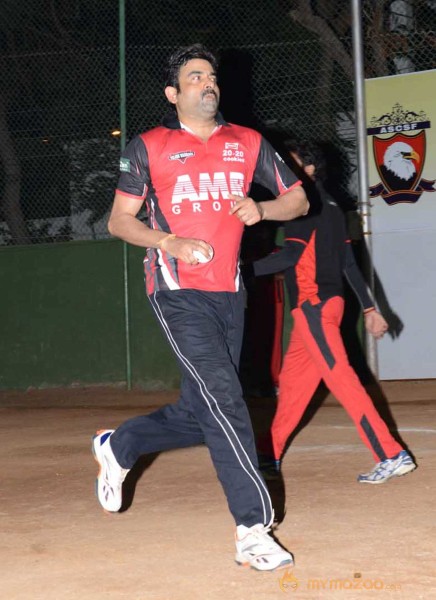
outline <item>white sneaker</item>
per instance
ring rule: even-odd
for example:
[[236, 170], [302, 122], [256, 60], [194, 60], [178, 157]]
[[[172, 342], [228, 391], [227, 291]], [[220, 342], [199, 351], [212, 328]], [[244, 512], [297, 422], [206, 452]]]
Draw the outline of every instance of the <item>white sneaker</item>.
[[130, 469], [123, 469], [118, 463], [111, 448], [109, 439], [114, 430], [99, 430], [93, 438], [92, 447], [94, 456], [100, 468], [96, 481], [96, 495], [102, 507], [107, 511], [112, 512], [116, 512], [120, 510], [122, 503], [122, 483]]
[[372, 470], [368, 473], [358, 475], [358, 482], [362, 483], [377, 484], [384, 483], [393, 477], [402, 476], [412, 471], [417, 467], [409, 453], [405, 450], [403, 450], [393, 458], [387, 459], [376, 464]]
[[244, 565], [248, 565], [257, 570], [264, 571], [279, 569], [293, 564], [293, 558], [291, 554], [285, 550], [268, 534], [270, 527], [258, 524], [249, 528], [242, 525], [237, 526], [235, 541], [237, 550], [235, 559], [238, 564]]

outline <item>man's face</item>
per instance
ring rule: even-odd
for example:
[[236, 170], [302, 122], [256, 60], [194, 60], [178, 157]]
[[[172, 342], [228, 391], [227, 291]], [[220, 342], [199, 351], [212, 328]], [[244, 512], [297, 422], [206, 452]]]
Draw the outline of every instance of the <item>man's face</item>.
[[179, 117], [183, 120], [184, 115], [193, 118], [209, 118], [215, 115], [218, 109], [219, 99], [219, 91], [216, 74], [208, 61], [201, 59], [192, 59], [182, 66], [179, 73], [179, 90], [170, 86], [165, 89], [165, 94], [170, 102], [176, 105], [177, 110]]

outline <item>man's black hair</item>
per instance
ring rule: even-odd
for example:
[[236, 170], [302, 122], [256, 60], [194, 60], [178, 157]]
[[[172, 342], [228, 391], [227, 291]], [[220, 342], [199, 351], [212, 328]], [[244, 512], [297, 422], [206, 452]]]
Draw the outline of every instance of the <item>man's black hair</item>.
[[165, 70], [164, 77], [165, 87], [170, 86], [175, 87], [179, 92], [179, 73], [182, 66], [192, 59], [201, 59], [209, 62], [216, 73], [218, 69], [218, 61], [214, 54], [203, 45], [199, 43], [188, 46], [179, 48], [172, 54], [168, 60], [167, 66]]
[[285, 146], [288, 153], [292, 153], [298, 156], [302, 162], [303, 166], [314, 165], [315, 169], [314, 177], [318, 180], [324, 181], [326, 177], [326, 162], [325, 153], [321, 145], [311, 141], [305, 140], [297, 140], [291, 139], [285, 141]]

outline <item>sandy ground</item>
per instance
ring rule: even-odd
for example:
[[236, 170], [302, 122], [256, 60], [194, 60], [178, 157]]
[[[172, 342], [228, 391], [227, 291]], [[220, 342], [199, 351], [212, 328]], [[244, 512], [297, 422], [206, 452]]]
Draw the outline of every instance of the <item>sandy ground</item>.
[[[126, 489], [126, 510], [112, 516], [101, 511], [94, 495], [95, 464], [90, 451], [90, 439], [96, 428], [115, 427], [128, 417], [147, 412], [175, 398], [177, 393], [150, 393], [101, 388], [0, 392], [0, 420], [2, 453], [0, 523], [0, 597], [9, 600], [101, 600], [198, 600], [331, 599], [387, 598], [412, 600], [436, 598], [436, 513], [435, 509], [436, 433], [436, 381], [388, 382], [382, 387], [400, 434], [412, 451], [420, 467], [415, 472], [379, 486], [358, 485], [355, 475], [372, 467], [372, 459], [342, 408], [329, 396], [295, 438], [284, 460], [282, 482], [270, 482], [277, 513], [286, 512], [276, 535], [295, 555], [296, 564], [292, 570], [262, 574], [234, 564], [233, 523], [206, 448], [200, 447], [169, 452], [143, 462], [129, 474]], [[256, 430], [267, 428], [274, 406], [272, 398], [247, 399]]]

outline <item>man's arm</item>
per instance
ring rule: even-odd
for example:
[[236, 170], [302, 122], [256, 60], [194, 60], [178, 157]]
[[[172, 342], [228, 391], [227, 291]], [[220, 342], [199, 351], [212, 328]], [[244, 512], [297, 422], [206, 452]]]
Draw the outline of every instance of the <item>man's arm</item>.
[[108, 224], [109, 233], [131, 244], [142, 247], [158, 248], [189, 264], [198, 264], [198, 259], [193, 256], [193, 250], [198, 250], [208, 258], [210, 249], [209, 245], [204, 241], [177, 237], [175, 234], [152, 229], [140, 221], [137, 216], [146, 196], [150, 181], [148, 152], [142, 136], [136, 136], [127, 146], [121, 158], [120, 165], [120, 176]]
[[148, 247], [159, 248], [169, 253], [176, 258], [181, 260], [189, 264], [197, 264], [198, 260], [193, 254], [193, 250], [198, 250], [203, 253], [205, 257], [209, 256], [210, 247], [205, 241], [178, 237], [174, 234], [169, 233], [152, 229], [138, 219], [137, 215], [143, 203], [143, 198], [135, 198], [116, 192], [108, 224], [108, 229], [111, 234], [131, 244], [142, 247]]
[[350, 242], [345, 242], [345, 263], [343, 271], [346, 278], [358, 299], [363, 310], [367, 310], [374, 307], [374, 301], [371, 295], [361, 272], [355, 260], [353, 250]]
[[143, 198], [135, 198], [126, 196], [117, 192], [115, 196], [111, 212], [108, 223], [108, 229], [111, 234], [131, 244], [142, 247], [157, 247], [160, 239], [167, 235], [164, 232], [154, 231], [138, 219], [137, 215], [143, 203]]
[[364, 319], [364, 324], [367, 331], [377, 339], [381, 339], [388, 329], [388, 325], [385, 319], [377, 310], [374, 302], [370, 295], [362, 274], [354, 258], [354, 254], [352, 249], [350, 243], [346, 243], [346, 257], [344, 273], [354, 292], [358, 298], [363, 309]]
[[309, 209], [309, 203], [303, 188], [298, 184], [291, 189], [273, 200], [268, 201], [256, 202], [250, 197], [241, 197], [230, 194], [229, 198], [236, 201], [234, 206], [230, 209], [230, 213], [236, 216], [240, 221], [249, 226], [254, 224], [262, 220], [288, 221], [307, 214]]
[[260, 136], [260, 142], [252, 181], [271, 191], [273, 199], [269, 201], [256, 202], [250, 197], [243, 198], [230, 194], [230, 199], [236, 202], [230, 211], [246, 225], [253, 225], [261, 220], [288, 221], [307, 214], [309, 209], [309, 203], [300, 181], [266, 139]]
[[253, 262], [252, 267], [254, 276], [259, 276], [282, 272], [291, 267], [295, 267], [297, 264], [305, 248], [304, 242], [297, 240], [293, 240], [281, 249]]
[[289, 191], [272, 201], [262, 202], [258, 203], [264, 220], [270, 220], [283, 221], [292, 220], [301, 216], [307, 215], [309, 208], [309, 203], [305, 192], [302, 186], [298, 185], [293, 188]]

